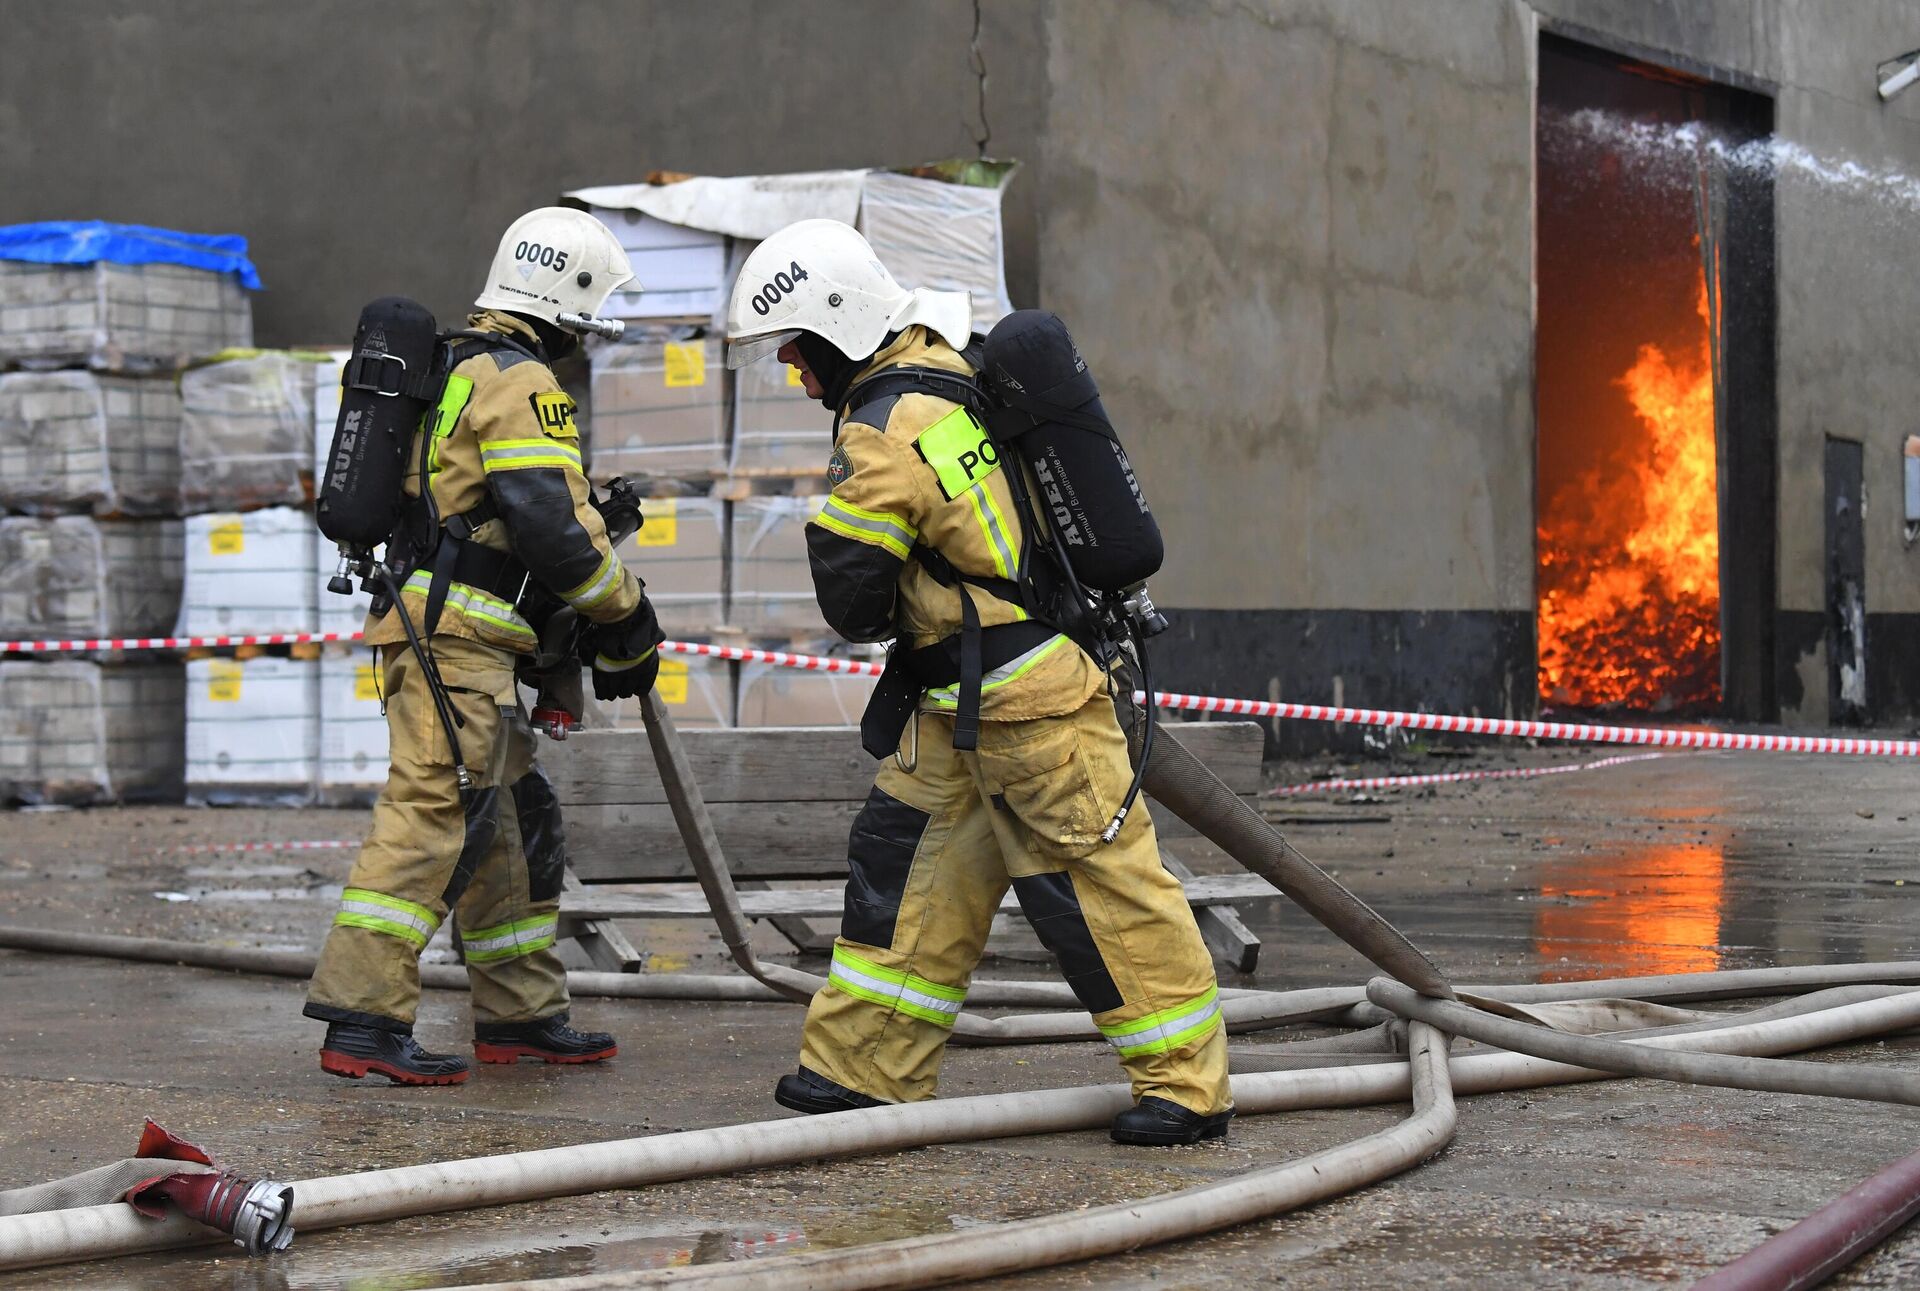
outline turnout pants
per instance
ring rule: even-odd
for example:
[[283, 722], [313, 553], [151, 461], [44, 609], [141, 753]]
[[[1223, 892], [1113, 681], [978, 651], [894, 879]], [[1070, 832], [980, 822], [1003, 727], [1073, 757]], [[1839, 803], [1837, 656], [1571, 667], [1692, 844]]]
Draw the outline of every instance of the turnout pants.
[[800, 1063], [854, 1090], [890, 1102], [931, 1098], [946, 1041], [1008, 885], [1130, 1077], [1134, 1096], [1155, 1095], [1205, 1115], [1230, 1107], [1225, 1039], [1212, 963], [1180, 884], [1160, 862], [1154, 829], [1144, 805], [1135, 808], [1113, 844], [1098, 839], [1132, 779], [1126, 744], [1109, 698], [1100, 693], [1074, 714], [1015, 722], [981, 721], [977, 751], [952, 749], [952, 717], [925, 711], [903, 739], [902, 756], [918, 758], [911, 773], [889, 757], [852, 829], [842, 935], [836, 941], [828, 984], [810, 1002]]
[[390, 776], [374, 807], [371, 832], [358, 855], [310, 987], [305, 1013], [317, 1018], [410, 1032], [419, 996], [418, 956], [451, 909], [468, 971], [475, 1022], [516, 1022], [544, 1018], [569, 1008], [564, 968], [554, 947], [565, 857], [558, 807], [551, 785], [534, 761], [534, 734], [520, 708], [513, 676], [515, 656], [462, 638], [440, 636], [432, 647], [457, 715], [460, 746], [476, 786], [472, 802], [463, 811], [447, 741], [420, 665], [404, 644], [380, 648], [391, 756]]

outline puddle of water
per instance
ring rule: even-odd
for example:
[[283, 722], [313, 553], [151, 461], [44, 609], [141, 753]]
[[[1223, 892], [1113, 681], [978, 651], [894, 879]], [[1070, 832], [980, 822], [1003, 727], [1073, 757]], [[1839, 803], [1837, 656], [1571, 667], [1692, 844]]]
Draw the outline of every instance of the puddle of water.
[[1544, 963], [1541, 980], [1554, 981], [1633, 975], [1711, 971], [1721, 967], [1721, 926], [1726, 897], [1724, 849], [1718, 842], [1704, 841], [1590, 854], [1540, 867], [1540, 904], [1534, 916], [1534, 948]]

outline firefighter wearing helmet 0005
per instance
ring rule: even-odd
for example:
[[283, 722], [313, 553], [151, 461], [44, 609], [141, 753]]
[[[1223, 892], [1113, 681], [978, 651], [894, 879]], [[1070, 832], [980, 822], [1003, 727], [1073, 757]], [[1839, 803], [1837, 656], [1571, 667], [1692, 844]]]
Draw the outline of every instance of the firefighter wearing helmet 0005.
[[[421, 950], [453, 911], [470, 983], [477, 1057], [484, 1061], [592, 1062], [615, 1055], [613, 1036], [572, 1030], [564, 967], [554, 947], [565, 856], [555, 792], [534, 757], [534, 736], [516, 689], [516, 665], [539, 648], [536, 631], [515, 605], [529, 576], [587, 620], [595, 694], [604, 699], [641, 694], [654, 683], [662, 634], [640, 581], [615, 555], [583, 473], [574, 408], [548, 365], [579, 344], [574, 331], [634, 276], [612, 233], [583, 211], [547, 207], [524, 215], [503, 236], [466, 331], [454, 337], [437, 406], [423, 421], [420, 441], [404, 487], [416, 510], [439, 527], [415, 561], [389, 550], [388, 561], [408, 565], [398, 603], [367, 623], [366, 640], [375, 648], [390, 737], [391, 768], [312, 980], [305, 1013], [328, 1023], [321, 1066], [339, 1076], [379, 1074], [404, 1084], [451, 1084], [467, 1078], [464, 1058], [426, 1052], [413, 1038]], [[428, 669], [436, 668], [460, 747], [451, 749]], [[404, 614], [428, 646], [422, 658], [408, 649]], [[472, 788], [464, 795], [455, 781], [460, 762], [470, 766]]]
[[[1162, 866], [1149, 813], [1135, 809], [1110, 845], [1100, 834], [1128, 789], [1133, 771], [1102, 667], [1064, 633], [952, 574], [1013, 580], [1024, 536], [1003, 461], [968, 407], [940, 393], [939, 374], [976, 375], [967, 357], [972, 315], [967, 295], [901, 288], [855, 229], [831, 220], [807, 220], [769, 236], [745, 261], [726, 318], [729, 368], [777, 354], [838, 419], [828, 470], [832, 492], [805, 531], [818, 602], [829, 625], [850, 641], [895, 640], [912, 665], [913, 715], [851, 829], [845, 912], [826, 987], [813, 997], [805, 1023], [799, 1073], [781, 1078], [775, 1098], [795, 1110], [819, 1112], [932, 1097], [945, 1044], [1008, 886], [1130, 1076], [1136, 1103], [1113, 1122], [1115, 1140], [1141, 1144], [1188, 1143], [1224, 1135], [1231, 1112], [1224, 1034], [1213, 965], [1179, 881]], [[953, 747], [962, 696], [952, 668], [965, 619], [961, 597], [972, 599], [981, 651], [976, 733]], [[924, 390], [912, 389], [915, 373], [933, 373]]]

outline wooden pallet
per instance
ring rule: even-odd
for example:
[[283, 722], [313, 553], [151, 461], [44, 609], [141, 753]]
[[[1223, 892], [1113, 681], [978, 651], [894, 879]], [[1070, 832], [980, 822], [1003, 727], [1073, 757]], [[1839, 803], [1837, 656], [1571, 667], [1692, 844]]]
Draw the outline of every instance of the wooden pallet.
[[[871, 787], [876, 763], [860, 749], [856, 728], [688, 730], [680, 734], [748, 915], [769, 922], [802, 951], [828, 947], [843, 901], [840, 887], [768, 887], [792, 881], [845, 880], [847, 834]], [[642, 958], [615, 926], [614, 920], [701, 917], [709, 912], [697, 890], [603, 892], [598, 885], [683, 885], [695, 878], [643, 730], [585, 731], [542, 751], [564, 814], [571, 869], [577, 879], [563, 895], [563, 935], [577, 935], [601, 967], [635, 969]], [[1163, 809], [1154, 813], [1164, 864], [1187, 884], [1202, 933], [1223, 965], [1244, 973], [1256, 965], [1260, 943], [1240, 919], [1232, 903], [1278, 895], [1263, 880], [1244, 874], [1198, 877], [1169, 849], [1196, 835]], [[1256, 722], [1179, 724], [1179, 737], [1237, 793], [1250, 801], [1259, 790], [1263, 732]]]

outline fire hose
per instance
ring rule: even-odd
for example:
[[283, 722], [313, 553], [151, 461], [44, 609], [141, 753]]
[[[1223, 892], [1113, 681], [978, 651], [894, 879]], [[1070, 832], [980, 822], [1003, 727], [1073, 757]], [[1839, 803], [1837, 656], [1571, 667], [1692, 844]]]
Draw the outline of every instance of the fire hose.
[[[1127, 1086], [1113, 1085], [940, 1100], [429, 1164], [293, 1182], [296, 1223], [308, 1231], [612, 1189], [936, 1144], [1097, 1128], [1132, 1102]], [[1738, 1014], [1681, 1030], [1639, 1036], [1630, 1043], [1653, 1048], [1765, 1056], [1839, 1044], [1920, 1026], [1920, 991], [1903, 991], [1792, 1016], [1750, 1021]], [[0, 1269], [13, 1269], [174, 1248], [224, 1238], [175, 1214], [159, 1221], [143, 1220], [122, 1204], [0, 1218]], [[1237, 1075], [1233, 1079], [1233, 1096], [1243, 1115], [1407, 1101], [1413, 1080], [1406, 1062]], [[1466, 1095], [1610, 1078], [1612, 1074], [1506, 1051], [1454, 1056], [1448, 1064], [1453, 1091]]]

